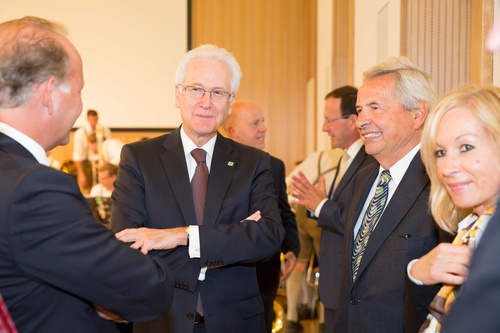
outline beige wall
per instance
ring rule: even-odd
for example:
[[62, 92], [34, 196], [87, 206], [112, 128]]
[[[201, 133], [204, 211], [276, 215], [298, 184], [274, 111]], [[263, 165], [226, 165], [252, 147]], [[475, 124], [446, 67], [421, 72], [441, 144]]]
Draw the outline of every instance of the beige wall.
[[[180, 116], [174, 105], [174, 74], [178, 60], [187, 50], [187, 2], [183, 0], [177, 1], [135, 0], [91, 0], [77, 1], [55, 0], [23, 0], [7, 1], [3, 0], [0, 7], [0, 22], [30, 15], [38, 16], [61, 22], [68, 28], [69, 38], [81, 53], [85, 80], [85, 87], [82, 93], [84, 109], [94, 108], [99, 111], [103, 123], [111, 127], [177, 127], [180, 122]], [[77, 120], [77, 126], [81, 125], [85, 119], [85, 114]]]

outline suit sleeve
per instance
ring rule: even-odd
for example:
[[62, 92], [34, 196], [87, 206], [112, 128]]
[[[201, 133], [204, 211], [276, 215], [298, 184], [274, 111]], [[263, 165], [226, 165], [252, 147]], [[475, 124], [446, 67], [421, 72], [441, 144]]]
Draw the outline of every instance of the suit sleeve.
[[69, 177], [61, 172], [46, 168], [39, 168], [22, 176], [16, 186], [10, 208], [11, 247], [17, 262], [27, 275], [93, 303], [97, 304], [127, 320], [140, 321], [149, 320], [160, 315], [166, 310], [172, 299], [171, 276], [162, 263], [155, 259], [146, 257], [116, 239], [113, 234], [94, 218], [87, 204], [74, 181]]
[[284, 253], [291, 251], [298, 257], [300, 250], [300, 245], [298, 235], [297, 223], [295, 217], [295, 215], [292, 211], [288, 201], [287, 193], [287, 189], [285, 179], [285, 167], [282, 161], [279, 161], [279, 175], [276, 181], [278, 185], [277, 192], [278, 203], [278, 207], [281, 212], [281, 217], [283, 225], [286, 231], [285, 237], [281, 246], [281, 251]]
[[[276, 198], [273, 191], [273, 180], [271, 171], [269, 154], [259, 154], [260, 158], [254, 170], [245, 170], [245, 174], [251, 175], [250, 180], [240, 180], [244, 182], [249, 182], [249, 197], [241, 197], [245, 202], [249, 199], [248, 209], [244, 213], [249, 215], [256, 211], [261, 210], [261, 219], [257, 221], [246, 221], [239, 222], [238, 215], [242, 211], [228, 207], [222, 208], [216, 225], [200, 225], [200, 238], [201, 256], [200, 261], [202, 266], [209, 266], [228, 265], [236, 263], [252, 263], [265, 259], [278, 252], [284, 237], [285, 231], [282, 224]], [[239, 181], [236, 176], [232, 181]], [[240, 203], [241, 207], [246, 206]]]

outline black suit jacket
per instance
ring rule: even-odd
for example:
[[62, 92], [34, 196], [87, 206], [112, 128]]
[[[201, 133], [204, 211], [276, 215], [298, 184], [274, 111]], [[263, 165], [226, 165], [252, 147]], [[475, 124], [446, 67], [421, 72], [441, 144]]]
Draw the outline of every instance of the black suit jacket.
[[[297, 224], [295, 219], [295, 215], [292, 211], [288, 202], [288, 198], [286, 189], [285, 174], [285, 167], [283, 162], [275, 157], [271, 156], [271, 168], [273, 179], [273, 186], [278, 202], [278, 207], [281, 212], [281, 217], [283, 225], [286, 231], [285, 237], [281, 245], [281, 252], [286, 253], [292, 251], [297, 258], [300, 251], [300, 245], [298, 235]], [[257, 263], [257, 275], [260, 290], [263, 300], [268, 301], [274, 300], [279, 285], [280, 265], [280, 251], [267, 260], [263, 261]]]
[[491, 218], [487, 226], [478, 246], [473, 255], [470, 267], [470, 274], [462, 289], [462, 293], [458, 298], [442, 327], [442, 332], [456, 333], [475, 332], [500, 332], [500, 317], [498, 311], [500, 301], [500, 266], [498, 262], [500, 250], [500, 217], [500, 201], [497, 205], [496, 214]]
[[352, 197], [348, 211], [343, 255], [340, 298], [334, 332], [416, 332], [427, 315], [427, 307], [439, 288], [438, 286], [418, 286], [412, 283], [407, 283], [406, 270], [408, 262], [425, 254], [435, 247], [440, 241], [439, 230], [428, 209], [428, 201], [430, 182], [420, 158], [420, 153], [416, 154], [391, 200], [388, 204], [377, 226], [371, 235], [360, 265], [356, 281], [352, 283], [351, 257], [353, 246], [355, 223], [360, 215], [372, 185], [378, 175], [379, 163], [372, 164], [359, 171], [356, 175], [351, 188]]
[[[268, 154], [257, 149], [239, 144], [218, 134], [211, 164], [203, 226], [199, 226], [201, 258], [189, 258], [187, 245], [170, 250], [154, 251], [150, 255], [161, 257], [174, 274], [174, 296], [173, 305], [162, 318], [142, 326], [135, 325], [136, 331], [163, 332], [193, 332], [198, 293], [201, 295], [207, 332], [260, 332], [265, 330], [262, 299], [260, 295], [256, 277], [255, 262], [269, 257], [278, 252], [285, 233], [274, 194]], [[120, 166], [112, 198], [113, 202], [111, 226], [114, 231], [132, 227], [144, 227], [161, 229], [192, 225], [196, 225], [196, 220], [191, 188], [179, 128], [170, 134], [123, 146]], [[257, 210], [261, 211], [262, 219], [258, 221], [241, 221]], [[200, 267], [209, 267], [204, 281], [198, 281]]]
[[146, 257], [116, 239], [113, 234], [94, 218], [86, 201], [73, 179], [64, 173], [42, 165], [21, 145], [0, 132], [0, 290], [19, 332], [114, 332], [116, 328], [112, 322], [99, 318], [91, 303], [97, 304], [129, 320], [149, 320], [162, 314], [171, 302], [172, 292], [172, 280], [163, 263], [156, 259]]
[[363, 167], [376, 162], [372, 156], [366, 154], [364, 146], [363, 145], [344, 174], [330, 200], [326, 201], [321, 210], [318, 220], [318, 226], [322, 228], [319, 262], [319, 269], [320, 273], [319, 282], [319, 295], [322, 302], [325, 307], [331, 310], [337, 309], [340, 289], [340, 284], [344, 231], [346, 220], [345, 208], [349, 202], [349, 197], [351, 185], [355, 174]]

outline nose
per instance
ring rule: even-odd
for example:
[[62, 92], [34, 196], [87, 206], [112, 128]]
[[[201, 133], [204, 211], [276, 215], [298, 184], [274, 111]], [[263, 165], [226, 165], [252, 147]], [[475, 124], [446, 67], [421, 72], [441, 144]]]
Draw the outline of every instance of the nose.
[[206, 107], [211, 105], [211, 95], [209, 91], [205, 91], [202, 97], [200, 102], [201, 106]]
[[447, 153], [446, 155], [439, 158], [438, 159], [437, 163], [438, 173], [442, 174], [444, 176], [448, 177], [453, 175], [457, 172], [459, 171], [460, 167], [458, 156], [456, 156], [456, 154], [451, 153]]
[[329, 131], [329, 127], [327, 123], [326, 122], [325, 120], [323, 123], [322, 130], [323, 132], [327, 132]]
[[369, 111], [368, 111], [361, 109], [358, 114], [356, 121], [356, 126], [359, 130], [360, 129], [366, 126], [370, 123], [370, 116]]
[[267, 128], [263, 122], [262, 122], [260, 127], [260, 131], [262, 132], [266, 132], [267, 130]]

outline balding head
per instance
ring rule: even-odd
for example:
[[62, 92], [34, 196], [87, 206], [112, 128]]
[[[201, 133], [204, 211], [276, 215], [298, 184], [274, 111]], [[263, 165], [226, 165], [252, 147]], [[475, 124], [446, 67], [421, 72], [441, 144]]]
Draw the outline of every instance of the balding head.
[[63, 36], [65, 29], [59, 24], [35, 17], [24, 17], [24, 18], [7, 22], [0, 24], [0, 120], [27, 135], [40, 144], [45, 150], [49, 150], [60, 144], [65, 144], [69, 142], [69, 133], [77, 118], [81, 112], [82, 104], [80, 92], [83, 87], [83, 76], [81, 59], [77, 51], [71, 43]]
[[237, 101], [233, 103], [232, 112], [224, 122], [223, 127], [228, 136], [232, 139], [240, 143], [260, 149], [265, 149], [265, 134], [267, 130], [264, 124], [264, 117], [261, 108], [255, 103], [251, 101], [244, 101]]

